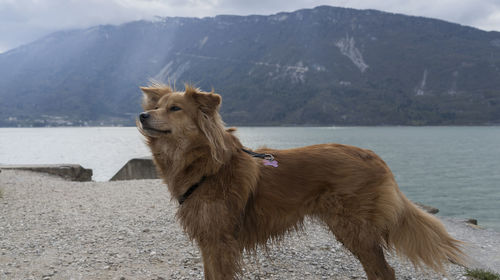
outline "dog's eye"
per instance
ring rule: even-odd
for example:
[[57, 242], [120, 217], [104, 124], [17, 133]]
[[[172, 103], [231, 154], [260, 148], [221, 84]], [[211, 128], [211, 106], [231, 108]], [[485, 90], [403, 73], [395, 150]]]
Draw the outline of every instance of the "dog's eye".
[[177, 111], [181, 110], [181, 108], [177, 106], [173, 106], [168, 109], [171, 111]]
[[160, 109], [159, 108], [159, 107], [155, 107], [154, 110]]

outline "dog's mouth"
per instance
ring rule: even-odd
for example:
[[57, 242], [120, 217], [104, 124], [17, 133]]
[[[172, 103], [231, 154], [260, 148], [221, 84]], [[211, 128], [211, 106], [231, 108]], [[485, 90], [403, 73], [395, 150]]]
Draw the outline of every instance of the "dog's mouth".
[[142, 129], [146, 131], [151, 132], [163, 134], [168, 134], [172, 132], [170, 129], [165, 130], [161, 130], [150, 127], [143, 125], [142, 124]]

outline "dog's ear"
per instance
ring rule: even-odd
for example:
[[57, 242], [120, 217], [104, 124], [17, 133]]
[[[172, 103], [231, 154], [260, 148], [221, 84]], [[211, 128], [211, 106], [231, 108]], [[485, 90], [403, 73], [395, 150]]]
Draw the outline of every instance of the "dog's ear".
[[155, 108], [160, 98], [166, 94], [172, 93], [172, 89], [170, 87], [166, 86], [160, 87], [156, 86], [153, 86], [149, 87], [140, 87], [143, 93], [143, 99], [142, 106], [145, 111], [150, 110]]
[[187, 84], [185, 94], [186, 98], [190, 98], [197, 106], [202, 116], [196, 118], [197, 123], [202, 133], [206, 136], [211, 152], [212, 157], [216, 162], [221, 163], [227, 159], [228, 152], [227, 154], [228, 149], [224, 140], [225, 134], [224, 124], [218, 112], [218, 110], [222, 100], [221, 96], [213, 92], [208, 93], [206, 92], [202, 92], [198, 89]]
[[185, 91], [186, 96], [193, 99], [203, 113], [210, 114], [218, 110], [220, 105], [222, 101], [222, 97], [220, 95], [213, 92], [208, 93], [206, 92], [202, 92], [199, 90], [188, 85], [186, 87], [186, 93]]

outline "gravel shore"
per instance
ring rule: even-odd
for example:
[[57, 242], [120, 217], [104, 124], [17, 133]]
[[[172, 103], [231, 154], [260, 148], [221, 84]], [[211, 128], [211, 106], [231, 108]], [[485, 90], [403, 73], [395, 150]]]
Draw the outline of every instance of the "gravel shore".
[[[53, 176], [25, 171], [3, 170], [0, 175], [0, 279], [202, 279], [203, 271], [201, 257], [196, 247], [186, 238], [175, 219], [176, 203], [171, 202], [167, 189], [160, 180], [144, 180], [105, 182], [70, 182]], [[290, 235], [280, 246], [272, 246], [269, 251], [245, 256], [245, 269], [242, 279], [366, 279], [360, 263], [347, 251], [343, 248], [324, 227], [308, 221], [305, 232]], [[459, 239], [469, 242], [467, 250], [476, 266], [500, 270], [500, 233], [474, 228], [456, 220], [444, 219], [445, 224], [451, 234]], [[453, 265], [448, 266], [446, 277], [430, 271], [415, 270], [411, 264], [396, 257], [388, 255], [389, 262], [395, 268], [397, 279], [466, 279], [463, 268]]]

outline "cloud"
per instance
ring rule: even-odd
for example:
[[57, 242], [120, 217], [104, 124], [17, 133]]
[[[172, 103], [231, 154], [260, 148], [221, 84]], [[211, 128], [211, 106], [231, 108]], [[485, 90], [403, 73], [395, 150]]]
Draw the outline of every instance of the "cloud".
[[[497, 0], [385, 0], [383, 1], [370, 1], [370, 8], [384, 11], [416, 16], [421, 16], [440, 19], [464, 25], [468, 25], [487, 30], [496, 30], [500, 31], [500, 22], [495, 20], [500, 14], [500, 2]], [[345, 4], [340, 6], [363, 9], [367, 9], [367, 1], [363, 0], [345, 0], [343, 1], [331, 1]]]
[[292, 11], [304, 8], [310, 8], [321, 5], [328, 5], [361, 9], [374, 9], [403, 14], [437, 18], [466, 25], [470, 25], [487, 30], [500, 30], [500, 2], [496, 0], [327, 0], [318, 1], [306, 0], [164, 0], [0, 0], [0, 52], [34, 40], [51, 32], [63, 29], [83, 28], [101, 24], [118, 24], [129, 21], [144, 19], [149, 19], [155, 16], [176, 16], [195, 17], [214, 16], [220, 14], [236, 14], [240, 15], [259, 14], [271, 14], [283, 11]]
[[48, 33], [58, 30], [65, 29], [80, 28], [100, 24], [118, 24], [127, 21], [139, 19], [144, 15], [116, 1], [76, 0], [0, 0], [0, 35], [0, 48], [11, 48], [23, 43], [29, 42]]

